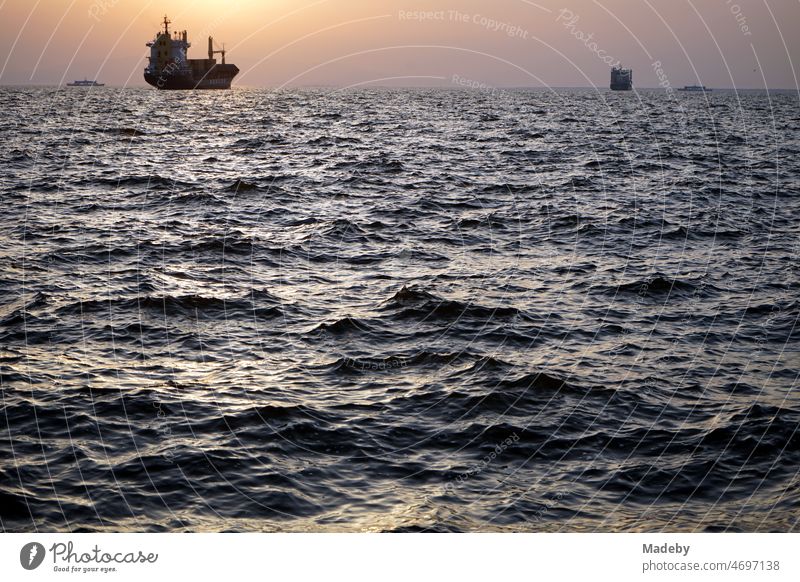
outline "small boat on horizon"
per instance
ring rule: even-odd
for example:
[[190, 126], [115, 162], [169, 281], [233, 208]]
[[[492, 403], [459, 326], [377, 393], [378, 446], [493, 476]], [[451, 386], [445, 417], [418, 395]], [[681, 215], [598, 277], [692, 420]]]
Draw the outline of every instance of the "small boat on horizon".
[[104, 85], [103, 83], [99, 83], [95, 80], [89, 80], [85, 79], [81, 81], [77, 80], [67, 84], [67, 86], [74, 87], [103, 87]]
[[689, 85], [679, 88], [678, 91], [689, 92], [711, 92], [713, 89], [706, 87], [702, 85]]

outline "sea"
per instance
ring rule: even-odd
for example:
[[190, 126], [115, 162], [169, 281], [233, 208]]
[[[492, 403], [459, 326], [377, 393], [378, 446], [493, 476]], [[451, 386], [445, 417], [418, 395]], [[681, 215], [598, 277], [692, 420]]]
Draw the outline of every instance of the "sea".
[[230, 91], [166, 92], [137, 88], [0, 87], [0, 210], [0, 528], [10, 532], [196, 531], [333, 532], [783, 532], [800, 530], [800, 300], [800, 103], [797, 94], [767, 91], [686, 93], [659, 90], [371, 88], [234, 89]]

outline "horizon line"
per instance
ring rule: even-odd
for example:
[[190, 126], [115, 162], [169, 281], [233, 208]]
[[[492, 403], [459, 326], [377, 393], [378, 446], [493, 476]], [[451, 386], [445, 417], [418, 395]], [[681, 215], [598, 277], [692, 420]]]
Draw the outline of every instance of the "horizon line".
[[[255, 85], [237, 84], [230, 89], [307, 89], [320, 88], [343, 89], [377, 88], [398, 89], [449, 89], [480, 92], [489, 92], [501, 90], [528, 89], [585, 89], [600, 90], [617, 93], [634, 93], [638, 90], [667, 92], [680, 90], [683, 87], [671, 87], [667, 88], [659, 86], [647, 87], [635, 87], [628, 91], [614, 91], [605, 85], [498, 85], [487, 85], [472, 87], [455, 84], [415, 85], [386, 85], [354, 84], [346, 85], [324, 84], [294, 85]], [[800, 92], [800, 87], [794, 88], [770, 87], [739, 87], [714, 86], [705, 88], [712, 91], [767, 91]], [[50, 87], [54, 88], [67, 87], [67, 81], [61, 84], [28, 82], [26, 83], [0, 83], [0, 88], [21, 87]], [[88, 89], [106, 88], [123, 89], [127, 88], [136, 89], [143, 88], [147, 89], [158, 90], [145, 83], [140, 84], [120, 85], [104, 83], [102, 87], [84, 87]]]

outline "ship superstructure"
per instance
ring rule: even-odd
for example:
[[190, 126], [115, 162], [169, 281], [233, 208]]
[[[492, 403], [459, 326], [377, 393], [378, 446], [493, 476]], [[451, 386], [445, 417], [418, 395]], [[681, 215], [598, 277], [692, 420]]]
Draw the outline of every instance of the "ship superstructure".
[[611, 68], [610, 90], [627, 91], [632, 89], [632, 69], [626, 69], [619, 66]]
[[[191, 46], [188, 37], [187, 31], [170, 32], [169, 28], [170, 20], [165, 15], [163, 23], [163, 30], [158, 32], [153, 41], [146, 43], [150, 50], [149, 64], [144, 71], [144, 77], [147, 83], [159, 89], [170, 90], [209, 89], [229, 89], [232, 81], [239, 71], [237, 66], [225, 63], [225, 50], [214, 50], [213, 37], [208, 37], [208, 59], [188, 59], [188, 50]], [[215, 54], [221, 54], [221, 63], [216, 63]]]

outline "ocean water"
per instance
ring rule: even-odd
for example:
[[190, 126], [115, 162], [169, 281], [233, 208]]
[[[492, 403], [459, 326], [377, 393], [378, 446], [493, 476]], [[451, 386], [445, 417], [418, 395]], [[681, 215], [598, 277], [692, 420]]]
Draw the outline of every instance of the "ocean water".
[[670, 94], [663, 92], [399, 89], [167, 92], [139, 89], [4, 88], [0, 92], [2, 111], [0, 262], [0, 526], [13, 531], [792, 531], [800, 519], [799, 346], [800, 106], [796, 95], [757, 93]]

